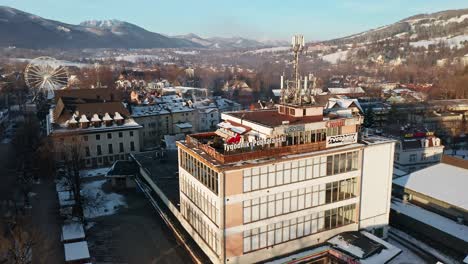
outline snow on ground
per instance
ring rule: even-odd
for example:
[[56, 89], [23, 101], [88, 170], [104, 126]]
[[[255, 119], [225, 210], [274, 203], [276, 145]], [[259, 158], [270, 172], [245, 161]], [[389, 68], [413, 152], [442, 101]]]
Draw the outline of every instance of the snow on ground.
[[82, 187], [83, 195], [85, 199], [84, 214], [86, 218], [95, 218], [101, 216], [110, 215], [115, 214], [119, 207], [122, 206], [127, 207], [124, 196], [116, 193], [107, 193], [102, 190], [102, 187], [106, 180], [99, 180], [97, 181], [83, 183]]
[[126, 61], [134, 63], [141, 61], [158, 61], [162, 59], [160, 56], [154, 55], [121, 55], [123, 56], [119, 56], [115, 57], [115, 60], [118, 61]]
[[187, 51], [175, 50], [174, 53], [182, 55], [196, 55], [200, 53], [200, 52], [195, 50], [189, 51]]
[[439, 43], [444, 43], [452, 48], [461, 48], [465, 45], [463, 43], [468, 40], [468, 35], [458, 35], [460, 36], [448, 37], [450, 38], [445, 37], [439, 38], [435, 38], [427, 40], [422, 40], [414, 42], [410, 42], [411, 47], [423, 47], [427, 48], [431, 45], [435, 45]]
[[[62, 66], [71, 67], [73, 67], [84, 68], [92, 66], [89, 64], [76, 62], [72, 62], [64, 60], [57, 60], [57, 63]], [[24, 62], [28, 63], [33, 59], [25, 58], [10, 58], [9, 60], [11, 61]]]
[[100, 176], [105, 176], [108, 171], [109, 171], [111, 167], [105, 167], [101, 168], [85, 170], [81, 170], [80, 173], [80, 177], [82, 178]]
[[463, 225], [456, 222], [448, 218], [442, 216], [438, 214], [433, 213], [420, 207], [408, 203], [404, 203], [396, 199], [393, 199], [391, 205], [391, 209], [397, 212], [405, 215], [439, 230], [459, 239], [463, 240], [468, 242], [468, 226]]
[[344, 50], [346, 51], [341, 51], [337, 52], [322, 56], [322, 58], [323, 60], [328, 62], [332, 64], [336, 64], [338, 61], [339, 60], [345, 60], [347, 57], [349, 50]]
[[263, 53], [274, 52], [287, 51], [291, 49], [292, 48], [288, 46], [286, 47], [279, 47], [265, 48], [249, 51], [248, 51], [244, 53], [259, 54]]

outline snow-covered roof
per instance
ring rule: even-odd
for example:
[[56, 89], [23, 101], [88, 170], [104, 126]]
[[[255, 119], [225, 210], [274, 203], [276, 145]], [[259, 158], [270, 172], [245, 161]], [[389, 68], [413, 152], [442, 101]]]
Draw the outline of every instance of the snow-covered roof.
[[468, 211], [468, 195], [466, 195], [466, 186], [468, 186], [468, 169], [466, 169], [444, 163], [441, 163], [425, 168], [393, 180], [394, 184], [414, 191], [463, 209]]
[[[403, 214], [412, 218], [418, 221], [433, 227], [452, 236], [456, 237], [464, 241], [468, 242], [468, 226], [456, 222], [451, 219], [444, 217], [440, 215], [424, 209], [418, 206], [408, 203], [404, 203], [398, 199], [393, 199], [391, 205], [391, 209], [399, 213]], [[438, 185], [439, 187], [444, 185]]]
[[115, 120], [123, 120], [123, 118], [119, 112], [115, 112], [114, 119]]
[[356, 99], [335, 98], [329, 98], [328, 103], [327, 101], [326, 108], [329, 109], [330, 109], [336, 106], [346, 109], [350, 107], [353, 103], [362, 113], [363, 111], [363, 110], [358, 100]]
[[278, 97], [281, 96], [281, 89], [273, 89], [272, 91], [274, 95], [274, 96]]
[[105, 114], [102, 120], [105, 121], [112, 121], [112, 119], [109, 114], [110, 113], [105, 113]]
[[62, 227], [62, 235], [61, 240], [63, 241], [80, 240], [85, 238], [85, 234], [84, 231], [83, 226], [81, 223], [77, 222], [72, 222], [70, 223], [64, 224]]
[[80, 242], [70, 243], [68, 243], [64, 244], [65, 258], [66, 262], [72, 261], [85, 260], [90, 258], [90, 256], [87, 242], [83, 241]]
[[342, 233], [326, 241], [335, 248], [359, 259], [359, 263], [366, 264], [375, 264], [386, 263], [400, 253], [402, 250], [385, 241], [365, 231], [358, 232], [348, 232]]
[[81, 117], [79, 121], [79, 122], [86, 123], [84, 122], [89, 122], [89, 121], [86, 116], [87, 115], [81, 115]]
[[190, 128], [192, 128], [192, 125], [190, 123], [186, 122], [184, 123], [179, 123], [175, 125], [181, 129]]
[[348, 87], [346, 88], [328, 88], [330, 94], [354, 94], [365, 93], [365, 91], [360, 87]]
[[147, 116], [162, 115], [166, 114], [170, 114], [170, 112], [161, 106], [159, 105], [150, 105], [146, 106], [136, 106], [132, 107], [132, 116], [134, 117]]
[[94, 114], [91, 119], [92, 122], [100, 122], [101, 120], [97, 114]]

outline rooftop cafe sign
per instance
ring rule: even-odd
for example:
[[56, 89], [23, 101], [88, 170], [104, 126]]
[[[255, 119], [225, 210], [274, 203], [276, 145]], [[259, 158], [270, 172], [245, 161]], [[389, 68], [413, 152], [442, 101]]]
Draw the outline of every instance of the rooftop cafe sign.
[[286, 137], [282, 136], [279, 137], [249, 141], [232, 144], [224, 144], [224, 150], [227, 152], [233, 151], [241, 149], [250, 149], [257, 146], [263, 146], [272, 144], [281, 143], [286, 141]]
[[425, 137], [434, 136], [434, 132], [417, 132], [413, 133], [407, 133], [403, 136], [406, 138], [412, 138]]
[[348, 144], [356, 143], [357, 141], [357, 133], [349, 133], [351, 134], [347, 134], [332, 136], [328, 136], [326, 139], [326, 147], [333, 147], [340, 146]]

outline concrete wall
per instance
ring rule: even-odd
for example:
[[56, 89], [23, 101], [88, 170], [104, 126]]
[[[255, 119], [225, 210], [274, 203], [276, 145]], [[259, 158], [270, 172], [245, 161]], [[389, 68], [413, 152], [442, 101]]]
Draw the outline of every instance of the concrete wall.
[[384, 143], [369, 145], [365, 147], [362, 153], [362, 166], [361, 189], [359, 220], [359, 228], [371, 230], [375, 228], [379, 228], [387, 226], [389, 222], [390, 205], [392, 185], [393, 164], [394, 150], [395, 142]]

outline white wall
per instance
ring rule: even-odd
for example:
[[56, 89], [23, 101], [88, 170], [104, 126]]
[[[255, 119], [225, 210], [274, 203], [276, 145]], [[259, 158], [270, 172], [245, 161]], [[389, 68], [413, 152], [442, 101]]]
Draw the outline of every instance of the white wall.
[[395, 144], [394, 142], [387, 142], [385, 143], [375, 144], [366, 146], [363, 151], [361, 187], [360, 206], [360, 229], [370, 229], [388, 226], [390, 207], [393, 167], [394, 148]]

